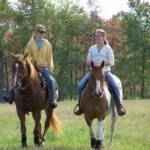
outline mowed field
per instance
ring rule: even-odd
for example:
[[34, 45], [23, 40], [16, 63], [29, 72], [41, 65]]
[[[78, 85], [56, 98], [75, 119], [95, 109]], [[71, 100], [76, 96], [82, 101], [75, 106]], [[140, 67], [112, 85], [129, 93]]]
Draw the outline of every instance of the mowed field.
[[[63, 125], [63, 133], [60, 135], [55, 135], [50, 128], [47, 134], [46, 145], [43, 147], [38, 148], [34, 146], [33, 141], [33, 133], [34, 123], [32, 119], [32, 115], [30, 114], [26, 117], [27, 137], [28, 146], [27, 150], [90, 150], [90, 141], [88, 129], [83, 116], [78, 117], [78, 116], [73, 115], [72, 111], [76, 101], [66, 101], [64, 102], [59, 102], [59, 107], [55, 111], [56, 115], [58, 116], [61, 121]], [[116, 132], [111, 150], [150, 150], [150, 100], [139, 100], [133, 101], [124, 101], [127, 111], [127, 115], [123, 117], [119, 117], [118, 119]], [[21, 150], [21, 137], [19, 120], [16, 113], [15, 105], [4, 104], [0, 104], [0, 150]], [[110, 114], [106, 120], [105, 137], [106, 141], [105, 142], [106, 146], [105, 146], [104, 150], [109, 150], [108, 144], [109, 140], [110, 132]], [[42, 119], [42, 125], [44, 125], [45, 116], [43, 112]], [[94, 124], [96, 131], [97, 126], [97, 122], [95, 119]]]

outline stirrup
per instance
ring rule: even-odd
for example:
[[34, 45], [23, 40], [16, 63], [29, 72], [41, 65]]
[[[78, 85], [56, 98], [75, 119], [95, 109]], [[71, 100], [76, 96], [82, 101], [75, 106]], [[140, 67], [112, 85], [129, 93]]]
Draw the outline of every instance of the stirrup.
[[55, 99], [54, 99], [50, 102], [51, 104], [51, 108], [56, 108], [57, 107], [57, 103]]
[[2, 98], [4, 101], [10, 103], [8, 104], [13, 104], [14, 100], [14, 97], [9, 95], [3, 95]]
[[76, 115], [81, 115], [82, 113], [81, 109], [80, 108], [78, 103], [73, 110], [73, 113]]
[[48, 101], [46, 103], [46, 107], [52, 109], [56, 108], [57, 106], [56, 100], [52, 100], [48, 99]]
[[123, 105], [121, 103], [121, 105], [117, 110], [118, 115], [121, 116], [125, 115], [126, 113], [126, 111]]

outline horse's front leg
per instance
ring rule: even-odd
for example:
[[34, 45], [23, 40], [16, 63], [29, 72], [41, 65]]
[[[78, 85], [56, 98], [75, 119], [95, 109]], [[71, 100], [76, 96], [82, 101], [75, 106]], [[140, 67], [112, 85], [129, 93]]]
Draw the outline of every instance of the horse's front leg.
[[26, 132], [25, 119], [25, 113], [19, 108], [17, 107], [19, 106], [16, 106], [17, 110], [18, 118], [19, 116], [21, 130], [22, 138], [21, 143], [22, 141], [22, 147], [27, 147], [27, 143]]
[[41, 118], [41, 111], [39, 110], [32, 112], [33, 117], [35, 122], [34, 133], [34, 143], [36, 146], [40, 146], [41, 142], [40, 135], [41, 137], [41, 132], [40, 134], [41, 130], [41, 126], [40, 122]]
[[103, 119], [102, 121], [98, 121], [98, 125], [97, 136], [96, 145], [95, 149], [98, 150], [100, 150], [103, 142], [105, 141], [103, 141], [104, 139], [104, 133], [105, 123]]
[[92, 124], [92, 120], [85, 116], [85, 119], [89, 128], [89, 132], [91, 139], [91, 145], [92, 149], [94, 149], [96, 144], [96, 140], [93, 129]]

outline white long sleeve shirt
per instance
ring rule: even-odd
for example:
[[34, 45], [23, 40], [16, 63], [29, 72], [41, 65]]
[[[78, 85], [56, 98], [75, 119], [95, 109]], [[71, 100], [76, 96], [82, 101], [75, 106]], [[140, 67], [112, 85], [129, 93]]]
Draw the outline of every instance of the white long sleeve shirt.
[[114, 65], [114, 56], [112, 48], [108, 45], [108, 44], [101, 48], [100, 51], [98, 51], [97, 46], [97, 44], [94, 45], [89, 48], [89, 49], [87, 57], [87, 63], [90, 64], [92, 60], [94, 63], [100, 63], [104, 60], [106, 64], [111, 64], [109, 65], [104, 66], [104, 67], [103, 71], [106, 72], [111, 70], [111, 66]]

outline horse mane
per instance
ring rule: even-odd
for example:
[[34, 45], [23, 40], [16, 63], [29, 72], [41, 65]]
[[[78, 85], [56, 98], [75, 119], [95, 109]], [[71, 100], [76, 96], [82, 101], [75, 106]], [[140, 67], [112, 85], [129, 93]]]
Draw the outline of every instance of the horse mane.
[[37, 73], [37, 72], [34, 66], [29, 58], [27, 56], [26, 61], [27, 65], [28, 65], [30, 72], [30, 78], [33, 79], [36, 77]]

